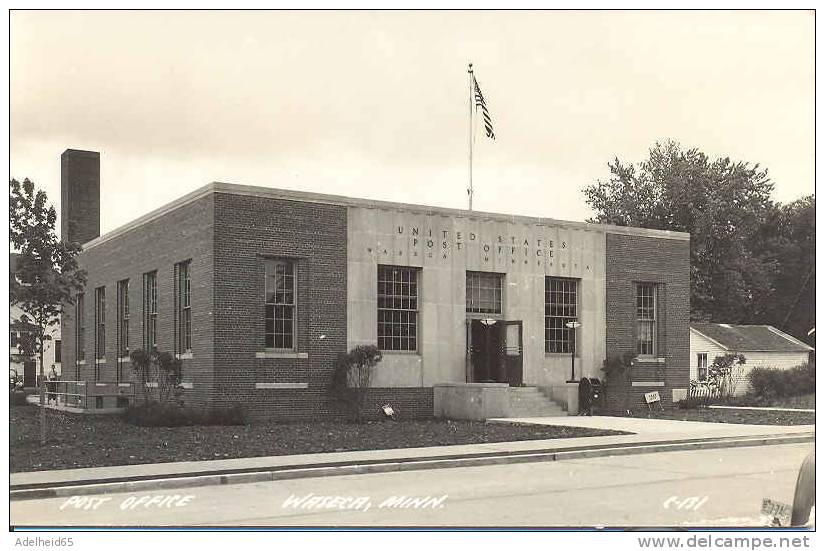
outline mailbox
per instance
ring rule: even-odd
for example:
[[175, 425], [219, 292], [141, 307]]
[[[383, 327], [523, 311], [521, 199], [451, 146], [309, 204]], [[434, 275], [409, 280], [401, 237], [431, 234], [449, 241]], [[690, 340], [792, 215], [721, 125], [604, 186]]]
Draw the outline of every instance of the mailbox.
[[594, 408], [599, 409], [603, 401], [603, 390], [601, 382], [598, 378], [583, 377], [579, 382], [579, 415], [593, 415]]

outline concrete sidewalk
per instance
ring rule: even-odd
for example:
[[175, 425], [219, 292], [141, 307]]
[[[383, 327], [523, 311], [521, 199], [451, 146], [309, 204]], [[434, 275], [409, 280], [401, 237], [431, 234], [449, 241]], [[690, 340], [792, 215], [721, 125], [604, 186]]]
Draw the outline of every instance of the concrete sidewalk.
[[163, 463], [15, 473], [11, 474], [11, 494], [22, 496], [56, 488], [65, 488], [61, 494], [79, 493], [78, 487], [95, 485], [103, 492], [249, 482], [275, 479], [464, 466], [479, 464], [549, 461], [582, 457], [755, 445], [814, 440], [814, 425], [782, 426], [742, 425], [611, 417], [553, 417], [549, 418], [501, 419], [490, 422], [576, 426], [631, 431], [636, 434], [413, 448], [261, 457], [206, 461]]

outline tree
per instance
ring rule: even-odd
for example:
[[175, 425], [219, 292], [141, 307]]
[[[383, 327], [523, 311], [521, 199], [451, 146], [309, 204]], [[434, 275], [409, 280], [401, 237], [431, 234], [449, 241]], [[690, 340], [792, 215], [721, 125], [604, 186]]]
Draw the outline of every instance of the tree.
[[770, 199], [773, 186], [765, 170], [745, 162], [734, 162], [727, 158], [712, 160], [697, 149], [683, 150], [677, 142], [669, 141], [663, 144], [658, 143], [650, 150], [648, 159], [637, 164], [625, 164], [617, 158], [609, 166], [611, 178], [585, 188], [586, 203], [597, 213], [592, 222], [686, 232], [691, 233], [690, 255], [691, 319], [722, 321], [732, 323], [749, 322], [764, 315], [770, 304], [768, 300], [777, 268], [776, 260], [762, 250], [754, 238], [777, 209]]
[[763, 255], [775, 268], [772, 284], [772, 292], [767, 299], [763, 317], [758, 322], [775, 326], [814, 346], [816, 338], [809, 334], [815, 323], [815, 197], [810, 195], [786, 205], [779, 205], [773, 210], [767, 223], [754, 237], [753, 248], [764, 250]]
[[80, 250], [80, 245], [61, 242], [55, 233], [56, 212], [53, 206], [49, 205], [45, 191], [35, 189], [35, 184], [26, 178], [22, 184], [13, 178], [10, 182], [9, 212], [10, 216], [10, 243], [19, 253], [14, 274], [10, 272], [10, 304], [19, 306], [23, 313], [18, 322], [34, 326], [33, 336], [40, 366], [41, 444], [45, 444], [46, 434], [44, 357], [44, 343], [51, 339], [47, 329], [59, 323], [63, 305], [73, 303], [75, 294], [85, 286], [85, 272], [79, 268], [76, 257]]

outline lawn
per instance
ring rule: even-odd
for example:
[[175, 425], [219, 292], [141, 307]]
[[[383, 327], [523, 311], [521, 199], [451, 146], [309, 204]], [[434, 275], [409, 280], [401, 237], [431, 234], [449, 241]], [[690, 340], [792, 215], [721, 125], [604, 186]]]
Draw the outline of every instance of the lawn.
[[[693, 409], [679, 409], [675, 408], [664, 411], [654, 411], [649, 414], [651, 418], [669, 419], [691, 421], [712, 422], [742, 424], [777, 425], [800, 425], [815, 424], [815, 413], [809, 413], [774, 411], [744, 410], [697, 408]], [[647, 416], [646, 413], [636, 416]]]
[[729, 405], [744, 406], [771, 407], [793, 408], [802, 409], [815, 409], [815, 393], [805, 394], [806, 395], [783, 397], [779, 397], [768, 400], [746, 395], [734, 401]]
[[501, 425], [474, 421], [420, 420], [375, 422], [359, 424], [340, 422], [319, 422], [250, 424], [246, 426], [197, 426], [166, 428], [148, 428], [129, 425], [116, 416], [82, 416], [49, 411], [50, 438], [45, 448], [39, 445], [39, 409], [34, 406], [12, 406], [10, 410], [11, 437], [10, 468], [13, 472], [182, 461], [189, 461], [328, 452], [417, 447], [610, 435], [623, 433], [615, 431], [553, 426]]

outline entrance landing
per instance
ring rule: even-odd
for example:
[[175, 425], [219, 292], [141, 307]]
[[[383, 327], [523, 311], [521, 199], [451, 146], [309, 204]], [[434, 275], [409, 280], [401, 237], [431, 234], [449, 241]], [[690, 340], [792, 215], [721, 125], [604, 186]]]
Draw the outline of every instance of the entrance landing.
[[537, 387], [523, 386], [510, 386], [506, 383], [444, 383], [434, 385], [434, 416], [455, 419], [484, 420], [500, 417], [536, 418], [543, 417], [562, 417], [567, 415], [560, 406], [548, 399]]

